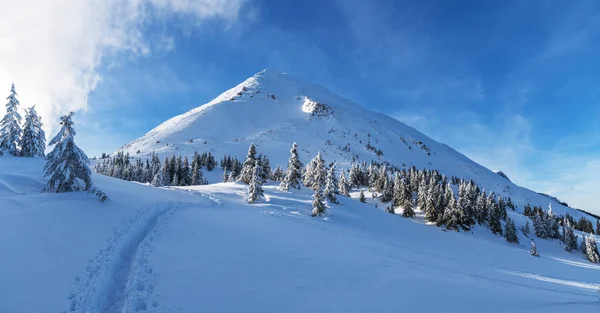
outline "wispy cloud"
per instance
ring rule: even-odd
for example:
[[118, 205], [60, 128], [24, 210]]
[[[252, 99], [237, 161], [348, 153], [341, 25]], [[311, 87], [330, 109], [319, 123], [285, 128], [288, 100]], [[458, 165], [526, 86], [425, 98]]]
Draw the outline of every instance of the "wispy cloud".
[[168, 35], [147, 37], [143, 29], [149, 22], [157, 19], [181, 16], [196, 21], [215, 19], [223, 20], [225, 26], [236, 19], [244, 0], [132, 0], [116, 1], [94, 0], [85, 1], [75, 0], [24, 0], [20, 1], [0, 0], [0, 19], [2, 23], [0, 30], [0, 90], [9, 91], [10, 83], [15, 82], [23, 104], [28, 105], [36, 104], [45, 120], [46, 127], [52, 127], [56, 116], [70, 110], [86, 109], [89, 94], [102, 80], [101, 67], [116, 61], [121, 61], [120, 57], [132, 58], [149, 55], [154, 51], [173, 50], [174, 42]]

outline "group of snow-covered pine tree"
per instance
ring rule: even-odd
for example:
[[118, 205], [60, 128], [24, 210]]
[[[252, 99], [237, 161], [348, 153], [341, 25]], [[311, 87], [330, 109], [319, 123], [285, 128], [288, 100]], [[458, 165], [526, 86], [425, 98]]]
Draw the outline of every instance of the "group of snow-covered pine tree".
[[67, 192], [84, 190], [94, 194], [103, 201], [108, 198], [102, 191], [94, 187], [91, 178], [91, 171], [88, 165], [89, 161], [84, 152], [77, 147], [74, 141], [75, 131], [73, 127], [72, 112], [59, 118], [61, 127], [59, 132], [48, 144], [55, 147], [49, 154], [45, 155], [46, 143], [45, 133], [42, 127], [41, 117], [36, 112], [35, 105], [27, 108], [23, 124], [19, 108], [19, 99], [13, 83], [6, 104], [6, 113], [0, 122], [0, 156], [7, 154], [19, 157], [45, 157], [47, 161], [45, 168], [45, 177], [50, 177], [46, 185], [42, 191], [55, 192]]
[[[248, 203], [254, 203], [264, 196], [262, 187], [269, 179], [279, 183], [279, 189], [286, 191], [306, 187], [313, 190], [312, 216], [323, 216], [328, 207], [339, 203], [337, 196], [349, 197], [351, 189], [357, 189], [360, 202], [366, 202], [365, 191], [371, 192], [371, 197], [384, 204], [386, 212], [402, 215], [407, 218], [415, 217], [417, 208], [423, 214], [426, 221], [449, 230], [468, 231], [478, 224], [489, 228], [492, 233], [504, 236], [509, 243], [520, 243], [515, 223], [507, 214], [507, 209], [516, 210], [511, 198], [503, 198], [480, 189], [474, 181], [466, 181], [455, 177], [447, 178], [435, 170], [418, 170], [414, 167], [402, 171], [396, 167], [373, 163], [352, 164], [346, 175], [344, 171], [337, 173], [335, 163], [327, 164], [320, 152], [305, 166], [299, 159], [297, 143], [292, 144], [289, 161], [285, 170], [278, 166], [272, 171], [268, 157], [258, 153], [253, 142], [243, 163], [228, 154], [220, 160], [220, 166], [223, 171], [222, 182], [240, 182], [248, 185], [246, 199]], [[120, 152], [113, 156], [104, 156], [95, 168], [97, 172], [123, 179], [149, 183], [155, 186], [182, 186], [207, 184], [202, 170], [212, 171], [218, 164], [211, 153], [194, 154], [191, 162], [185, 157], [166, 157], [163, 163], [153, 152], [149, 160], [130, 162], [130, 155]], [[579, 249], [594, 263], [599, 259], [594, 236], [584, 236], [578, 248], [578, 240], [572, 228], [593, 234], [594, 229], [590, 221], [583, 217], [576, 223], [570, 215], [556, 217], [551, 208], [545, 212], [541, 208], [525, 205], [524, 214], [532, 220], [533, 232], [528, 221], [521, 231], [526, 237], [533, 239], [533, 235], [541, 238], [560, 239], [568, 252]], [[539, 255], [533, 241], [531, 255]], [[596, 233], [600, 234], [600, 222], [597, 221]]]

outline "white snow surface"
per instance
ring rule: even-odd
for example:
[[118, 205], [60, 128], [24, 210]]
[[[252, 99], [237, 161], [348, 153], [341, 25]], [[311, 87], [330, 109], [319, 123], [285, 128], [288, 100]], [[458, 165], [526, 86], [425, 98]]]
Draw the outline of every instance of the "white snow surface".
[[[307, 189], [291, 193], [279, 191], [273, 184], [265, 186], [265, 199], [254, 205], [244, 203], [244, 184], [228, 183], [167, 189], [152, 187], [93, 174], [94, 184], [110, 196], [105, 204], [82, 192], [65, 194], [39, 193], [46, 182], [41, 175], [44, 162], [40, 159], [3, 156], [0, 163], [0, 313], [60, 312], [94, 313], [99, 312], [232, 312], [455, 312], [597, 312], [600, 307], [597, 291], [600, 281], [600, 266], [588, 262], [580, 252], [567, 253], [555, 240], [536, 240], [541, 257], [531, 257], [528, 252], [529, 240], [519, 232], [521, 245], [510, 244], [484, 227], [476, 227], [472, 232], [448, 232], [424, 223], [420, 211], [414, 220], [384, 212], [367, 193], [368, 204], [359, 203], [356, 190], [350, 198], [340, 197], [340, 204], [330, 207], [324, 218], [310, 218], [311, 194]], [[519, 229], [526, 220], [521, 214], [508, 211]]]
[[[225, 92], [210, 102], [168, 120], [141, 137], [121, 148], [135, 157], [145, 158], [154, 151], [163, 157], [167, 155], [191, 155], [195, 152], [212, 152], [218, 161], [224, 154], [231, 154], [243, 161], [250, 143], [255, 142], [258, 151], [270, 157], [272, 169], [278, 164], [285, 168], [292, 142], [298, 142], [300, 159], [305, 164], [320, 151], [327, 162], [337, 161], [339, 168], [348, 168], [355, 157], [357, 161], [388, 161], [391, 165], [435, 169], [448, 176], [455, 176], [476, 181], [480, 186], [499, 195], [508, 196], [521, 208], [528, 203], [546, 208], [551, 204], [555, 213], [562, 214], [568, 211], [578, 217], [579, 212], [571, 210], [552, 199], [516, 185], [451, 148], [386, 115], [372, 111], [339, 96], [322, 87], [302, 81], [286, 74], [266, 69], [249, 78], [237, 86]], [[380, 157], [367, 148], [367, 143], [384, 153]]]

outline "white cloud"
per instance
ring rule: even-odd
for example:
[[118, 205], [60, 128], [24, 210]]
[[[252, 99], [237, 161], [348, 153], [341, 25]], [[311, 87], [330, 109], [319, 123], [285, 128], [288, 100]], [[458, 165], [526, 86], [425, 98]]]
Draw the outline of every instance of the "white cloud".
[[174, 40], [165, 34], [146, 38], [144, 34], [144, 26], [157, 19], [176, 16], [184, 16], [199, 21], [211, 18], [217, 18], [230, 22], [236, 19], [244, 0], [0, 0], [0, 20], [3, 24], [0, 28], [0, 96], [9, 92], [11, 82], [15, 82], [23, 107], [36, 104], [48, 129], [53, 129], [56, 117], [66, 111], [86, 109], [88, 95], [102, 80], [99, 70], [102, 64], [108, 65], [120, 56], [136, 57], [147, 55], [156, 50], [169, 50], [174, 48]]

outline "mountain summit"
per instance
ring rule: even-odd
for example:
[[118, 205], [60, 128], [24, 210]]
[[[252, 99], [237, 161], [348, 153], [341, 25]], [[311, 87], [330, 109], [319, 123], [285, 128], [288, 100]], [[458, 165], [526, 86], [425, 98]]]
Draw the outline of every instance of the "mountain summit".
[[140, 138], [124, 146], [122, 150], [134, 156], [142, 157], [154, 151], [160, 155], [191, 155], [195, 152], [210, 152], [218, 158], [226, 154], [231, 154], [243, 159], [250, 143], [254, 142], [260, 152], [269, 156], [272, 165], [286, 166], [292, 141], [298, 143], [302, 161], [306, 162], [320, 151], [327, 162], [336, 162], [343, 168], [348, 168], [352, 162], [377, 162], [405, 168], [412, 166], [419, 168], [438, 169], [442, 174], [473, 180], [488, 191], [504, 196], [510, 196], [517, 205], [529, 204], [545, 207], [551, 202], [556, 211], [566, 210], [564, 206], [532, 191], [518, 186], [449, 147], [434, 140], [393, 118], [370, 110], [335, 94], [320, 86], [305, 82], [292, 76], [269, 69], [265, 69], [223, 93], [208, 103], [167, 120]]

